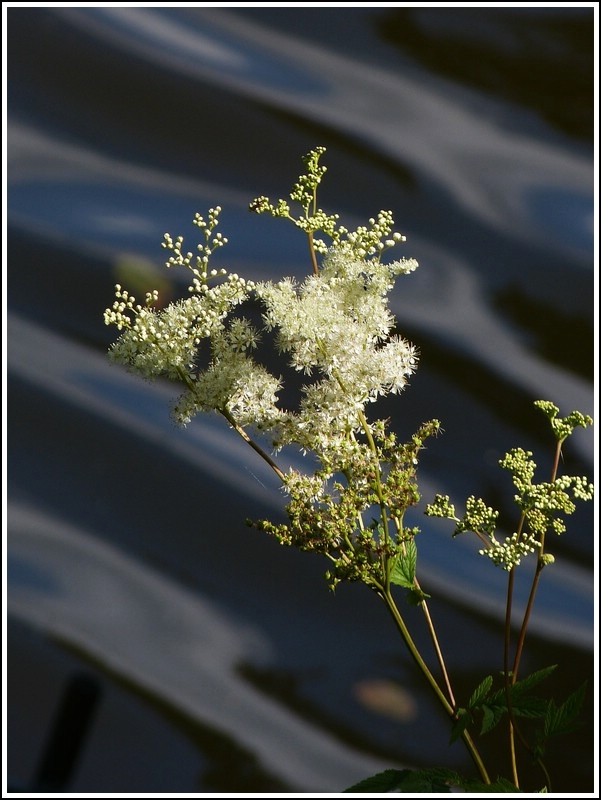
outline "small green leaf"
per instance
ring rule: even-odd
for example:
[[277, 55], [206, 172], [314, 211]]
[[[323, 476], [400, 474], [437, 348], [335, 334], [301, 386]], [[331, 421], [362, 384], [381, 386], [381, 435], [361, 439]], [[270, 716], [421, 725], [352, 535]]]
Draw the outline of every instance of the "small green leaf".
[[[542, 698], [532, 696], [524, 697], [518, 696], [514, 698], [512, 693], [511, 703], [512, 713], [516, 716], [520, 716], [530, 718], [540, 718], [546, 715], [548, 701]], [[505, 692], [501, 690], [490, 697], [487, 704], [492, 709], [498, 709], [501, 714], [507, 710]]]
[[463, 789], [465, 793], [521, 793], [521, 790], [507, 779], [503, 778], [498, 778], [491, 783], [487, 784], [475, 779], [464, 779], [459, 775], [450, 770], [445, 770], [446, 774], [444, 778], [446, 784], [455, 788]]
[[468, 702], [468, 708], [472, 709], [481, 705], [488, 695], [492, 686], [493, 680], [492, 676], [487, 676], [477, 687], [472, 694]]
[[547, 713], [547, 708], [550, 701], [537, 697], [522, 697], [512, 702], [512, 711], [514, 715], [529, 718], [538, 718], [545, 717]]
[[489, 732], [491, 730], [498, 724], [506, 711], [506, 707], [503, 705], [497, 705], [493, 706], [486, 704], [482, 706], [483, 716], [481, 731], [482, 735]]
[[412, 587], [408, 592], [407, 597], [408, 602], [410, 605], [419, 606], [422, 602], [431, 596], [420, 589], [416, 587]]
[[415, 580], [417, 556], [417, 548], [414, 541], [411, 540], [405, 543], [405, 552], [399, 552], [396, 557], [395, 563], [390, 578], [392, 583], [408, 589], [413, 589]]
[[570, 732], [575, 726], [576, 718], [580, 711], [583, 703], [586, 691], [586, 683], [585, 683], [567, 698], [565, 702], [558, 707], [552, 699], [548, 705], [547, 711], [545, 719], [544, 732], [546, 737]]
[[343, 793], [406, 793], [410, 794], [425, 793], [451, 793], [450, 785], [461, 786], [462, 780], [458, 774], [452, 770], [441, 768], [412, 770], [407, 769], [399, 770], [392, 769], [386, 770], [362, 781], [347, 789]]
[[456, 771], [448, 768], [428, 768], [428, 769], [420, 771], [428, 774], [433, 782], [437, 782], [449, 786], [454, 786], [458, 787], [463, 784], [464, 780]]
[[457, 711], [457, 718], [451, 730], [450, 743], [451, 744], [458, 740], [466, 729], [468, 725], [472, 722], [472, 717], [468, 710], [460, 707]]
[[518, 694], [526, 691], [537, 685], [549, 676], [557, 667], [557, 665], [552, 665], [537, 671], [515, 683], [512, 688], [512, 698]]
[[402, 770], [388, 769], [363, 780], [352, 786], [344, 790], [344, 793], [386, 793], [394, 791], [397, 787], [404, 774], [409, 772], [409, 770]]
[[457, 777], [455, 773], [449, 770], [437, 769], [426, 769], [413, 771], [407, 770], [402, 771], [405, 773], [397, 786], [397, 792], [414, 794], [421, 793], [450, 793], [451, 790], [448, 781], [452, 781]]
[[519, 793], [522, 791], [508, 780], [503, 778], [499, 778], [492, 783], [487, 784], [477, 781], [471, 781], [464, 783], [462, 787], [469, 793]]

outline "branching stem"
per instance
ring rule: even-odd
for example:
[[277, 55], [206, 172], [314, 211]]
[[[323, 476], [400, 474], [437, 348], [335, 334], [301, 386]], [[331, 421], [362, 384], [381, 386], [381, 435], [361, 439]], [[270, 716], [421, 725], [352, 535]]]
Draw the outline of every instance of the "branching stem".
[[276, 463], [247, 433], [236, 421], [230, 412], [226, 409], [220, 409], [220, 412], [231, 426], [252, 449], [269, 465], [281, 481], [285, 482], [285, 475], [280, 469]]
[[[453, 720], [457, 719], [455, 708], [450, 704], [441, 688], [427, 666], [414, 642], [393, 598], [389, 588], [379, 587], [376, 591], [384, 602], [394, 621], [414, 661], [423, 675], [449, 717]], [[483, 782], [487, 784], [491, 783], [487, 770], [477, 748], [468, 731], [464, 731], [462, 735], [463, 741], [477, 769]]]

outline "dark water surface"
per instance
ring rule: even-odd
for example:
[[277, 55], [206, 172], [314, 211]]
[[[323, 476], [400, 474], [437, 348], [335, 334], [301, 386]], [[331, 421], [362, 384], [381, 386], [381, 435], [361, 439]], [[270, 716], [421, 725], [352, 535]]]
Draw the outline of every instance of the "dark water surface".
[[[510, 519], [512, 486], [495, 464], [515, 444], [534, 451], [543, 477], [550, 469], [552, 444], [534, 399], [551, 399], [565, 412], [594, 410], [593, 127], [593, 8], [466, 8], [116, 7], [8, 8], [8, 375], [9, 783], [18, 788], [49, 786], [71, 792], [336, 792], [377, 770], [396, 765], [471, 766], [460, 745], [448, 746], [448, 726], [421, 686], [378, 600], [356, 585], [328, 593], [320, 559], [290, 551], [244, 526], [246, 517], [281, 516], [283, 501], [272, 475], [218, 418], [206, 417], [179, 431], [168, 419], [172, 387], [145, 383], [107, 364], [106, 350], [114, 336], [101, 319], [117, 281], [140, 294], [156, 285], [167, 298], [185, 289], [184, 277], [164, 271], [163, 232], [195, 239], [192, 217], [219, 203], [228, 246], [215, 260], [254, 279], [306, 274], [306, 244], [289, 225], [247, 213], [254, 196], [284, 197], [301, 170], [300, 156], [319, 144], [328, 148], [321, 204], [352, 227], [389, 208], [407, 239], [403, 254], [420, 261], [418, 272], [399, 281], [392, 302], [402, 334], [419, 346], [420, 366], [406, 393], [382, 405], [404, 437], [432, 416], [442, 419], [445, 435], [429, 445], [423, 459], [423, 496], [447, 492], [459, 506], [468, 494], [482, 495]], [[476, 555], [473, 541], [451, 540], [448, 527], [424, 518], [420, 506], [410, 523], [421, 525], [421, 583], [432, 595], [431, 607], [459, 694], [466, 698], [483, 675], [500, 671], [504, 576]], [[557, 662], [552, 688], [561, 700], [593, 671], [594, 633], [593, 508], [581, 508], [552, 547], [558, 563], [544, 574], [523, 673]], [[580, 729], [550, 749], [555, 791], [590, 792], [593, 786], [592, 687]], [[53, 718], [68, 686], [77, 708], [90, 711], [81, 751], [43, 762]], [[593, 433], [579, 430], [566, 448], [564, 466], [571, 474], [594, 475]], [[428, 648], [418, 614], [408, 612], [416, 639]], [[491, 738], [492, 771], [508, 769]], [[517, 607], [523, 606], [529, 575], [517, 587]]]

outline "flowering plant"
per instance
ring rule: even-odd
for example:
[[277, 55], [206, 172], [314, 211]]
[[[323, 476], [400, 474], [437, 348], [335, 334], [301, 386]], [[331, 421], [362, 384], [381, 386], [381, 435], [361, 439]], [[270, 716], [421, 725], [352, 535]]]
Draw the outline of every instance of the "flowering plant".
[[[158, 292], [148, 292], [143, 305], [118, 284], [114, 305], [105, 311], [105, 321], [122, 332], [110, 351], [110, 358], [147, 378], [165, 377], [179, 383], [183, 390], [173, 409], [175, 420], [186, 425], [198, 412], [217, 411], [275, 472], [288, 496], [286, 524], [263, 520], [250, 523], [284, 544], [323, 554], [330, 562], [326, 577], [332, 589], [344, 581], [362, 581], [384, 602], [411, 656], [447, 714], [451, 725], [451, 740], [463, 739], [479, 777], [466, 779], [450, 770], [388, 770], [347, 790], [362, 792], [391, 791], [413, 792], [448, 791], [452, 785], [468, 791], [519, 791], [520, 782], [515, 743], [518, 738], [541, 769], [546, 790], [550, 790], [550, 778], [543, 759], [547, 738], [569, 729], [584, 697], [584, 686], [559, 705], [532, 695], [532, 691], [552, 672], [553, 666], [518, 679], [528, 622], [542, 571], [554, 561], [546, 549], [547, 533], [561, 534], [566, 528], [559, 514], [572, 514], [576, 500], [591, 500], [594, 487], [583, 477], [557, 476], [562, 445], [576, 427], [592, 425], [592, 418], [575, 411], [561, 419], [556, 406], [544, 400], [534, 404], [548, 417], [556, 442], [555, 464], [549, 482], [534, 483], [535, 466], [530, 452], [515, 448], [499, 462], [512, 476], [518, 513], [516, 530], [502, 539], [497, 532], [497, 512], [475, 497], [468, 498], [463, 516], [458, 517], [448, 497], [438, 496], [425, 508], [428, 515], [449, 518], [455, 525], [454, 535], [473, 531], [482, 545], [480, 552], [509, 575], [503, 670], [499, 686], [488, 675], [462, 704], [456, 698], [428, 606], [428, 596], [417, 578], [417, 528], [405, 525], [405, 512], [421, 500], [416, 473], [424, 441], [440, 432], [439, 420], [428, 420], [403, 444], [383, 419], [372, 419], [368, 411], [379, 398], [402, 391], [418, 364], [415, 347], [394, 333], [395, 321], [387, 300], [397, 278], [411, 273], [419, 266], [413, 258], [384, 262], [383, 255], [406, 238], [393, 230], [392, 213], [385, 211], [351, 232], [317, 206], [317, 190], [326, 169], [319, 163], [325, 148], [316, 148], [304, 158], [306, 171], [293, 187], [290, 198], [300, 210], [295, 217], [288, 201], [257, 197], [249, 210], [289, 220], [307, 236], [311, 272], [301, 284], [291, 278], [257, 283], [208, 265], [214, 253], [228, 242], [218, 231], [220, 207], [209, 210], [207, 219], [197, 214], [194, 222], [204, 236], [196, 255], [183, 249], [183, 237], [164, 236], [163, 246], [169, 253], [167, 267], [183, 267], [191, 274], [187, 297], [158, 309]], [[283, 379], [270, 373], [255, 357], [262, 336], [274, 337], [278, 352], [306, 379], [297, 408], [284, 407], [278, 398]], [[491, 777], [473, 737], [476, 725], [485, 734], [504, 718], [508, 726], [511, 778]], [[512, 657], [510, 630], [514, 571], [532, 553], [537, 561], [530, 596]], [[436, 653], [436, 676], [414, 642], [395, 597], [396, 587], [405, 589], [409, 602], [420, 607]], [[294, 446], [307, 456], [307, 470], [284, 470], [276, 460], [283, 446]], [[240, 313], [247, 300], [262, 304], [262, 332]], [[517, 722], [520, 716], [534, 717], [542, 721], [533, 743], [526, 740]]]

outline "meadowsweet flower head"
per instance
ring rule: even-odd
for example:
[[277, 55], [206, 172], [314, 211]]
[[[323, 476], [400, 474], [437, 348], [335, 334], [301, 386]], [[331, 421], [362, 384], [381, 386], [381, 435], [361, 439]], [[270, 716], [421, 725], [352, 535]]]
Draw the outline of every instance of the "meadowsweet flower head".
[[201, 341], [216, 335], [223, 329], [223, 322], [232, 309], [246, 299], [252, 286], [236, 274], [229, 274], [221, 284], [210, 287], [204, 283], [200, 291], [184, 299], [171, 303], [163, 310], [156, 310], [150, 306], [157, 298], [156, 292], [147, 296], [147, 305], [142, 307], [118, 287], [116, 291], [117, 298], [112, 308], [105, 311], [105, 322], [126, 330], [110, 349], [110, 358], [149, 379], [161, 376], [176, 380], [185, 380], [184, 375], [192, 379]]
[[492, 535], [490, 546], [479, 550], [480, 554], [491, 559], [496, 566], [501, 566], [504, 570], [509, 571], [521, 564], [522, 558], [534, 552], [540, 547], [540, 543], [533, 534], [523, 535], [515, 531], [502, 542], [498, 542]]
[[539, 400], [534, 403], [535, 407], [539, 408], [546, 415], [550, 421], [553, 432], [557, 440], [561, 442], [571, 435], [576, 427], [581, 427], [585, 428], [592, 425], [593, 421], [591, 417], [575, 410], [563, 418], [558, 417], [559, 409], [556, 405], [549, 401]]
[[[415, 481], [415, 464], [424, 439], [436, 430], [425, 429], [409, 445], [398, 445], [383, 420], [368, 421], [366, 405], [403, 389], [418, 365], [416, 349], [393, 331], [396, 323], [389, 307], [389, 295], [398, 277], [417, 269], [415, 259], [398, 259], [387, 264], [381, 258], [386, 251], [405, 241], [405, 237], [394, 231], [391, 211], [382, 211], [352, 232], [338, 222], [338, 214], [328, 214], [316, 206], [316, 192], [326, 170], [319, 162], [324, 148], [317, 148], [305, 157], [306, 174], [297, 179], [288, 201], [257, 197], [250, 210], [289, 220], [309, 237], [312, 259], [311, 274], [300, 282], [290, 278], [256, 284], [226, 270], [212, 268], [212, 256], [228, 241], [218, 230], [220, 206], [192, 220], [204, 238], [194, 252], [185, 248], [183, 236], [164, 235], [162, 245], [168, 252], [167, 268], [184, 268], [190, 275], [189, 296], [157, 310], [157, 293], [149, 293], [143, 306], [118, 286], [115, 304], [105, 312], [105, 323], [116, 325], [122, 333], [110, 352], [113, 359], [149, 378], [164, 376], [184, 385], [173, 412], [178, 423], [187, 424], [198, 412], [219, 411], [240, 433], [252, 427], [270, 436], [274, 450], [293, 444], [314, 457], [317, 470], [313, 475], [277, 471], [288, 493], [290, 526], [262, 525], [284, 543], [328, 553], [335, 561], [332, 584], [341, 579], [374, 581], [382, 565], [381, 552], [396, 548], [385, 525], [365, 527], [359, 520], [372, 506], [387, 503], [397, 521], [419, 498]], [[272, 334], [279, 354], [307, 380], [293, 409], [283, 408], [278, 399], [283, 382], [261, 365], [258, 348], [262, 332], [240, 314], [240, 305], [247, 301], [261, 306], [263, 333]], [[300, 205], [302, 213], [294, 217], [293, 204]]]
[[456, 517], [454, 505], [451, 503], [448, 495], [437, 494], [434, 499], [434, 501], [426, 506], [425, 513], [428, 516], [446, 518], [453, 520], [457, 522], [458, 518]]
[[256, 293], [265, 305], [264, 319], [267, 330], [277, 330], [277, 344], [281, 353], [286, 354], [292, 367], [318, 379], [305, 387], [297, 422], [297, 433], [289, 424], [285, 438], [288, 442], [295, 439], [308, 447], [312, 435], [321, 436], [325, 430], [345, 436], [360, 428], [359, 413], [367, 403], [402, 389], [417, 365], [416, 349], [400, 337], [389, 335], [395, 321], [388, 307], [387, 293], [392, 289], [398, 266], [391, 269], [377, 261], [358, 258], [350, 247], [342, 245], [328, 250], [320, 275], [309, 277], [299, 286], [290, 277], [277, 283], [267, 282], [256, 286]]
[[232, 350], [225, 350], [223, 358], [215, 358], [208, 367], [197, 375], [189, 387], [179, 399], [174, 411], [174, 418], [181, 424], [187, 424], [198, 412], [217, 411], [225, 411], [234, 417], [241, 427], [251, 426], [270, 429], [278, 424], [281, 414], [276, 405], [277, 394], [281, 387], [279, 380], [245, 354]]
[[[532, 452], [513, 447], [499, 462], [499, 466], [510, 471], [513, 483], [517, 490], [514, 499], [522, 517], [518, 529], [501, 541], [496, 538], [498, 512], [488, 507], [480, 498], [468, 497], [464, 516], [457, 519], [454, 507], [447, 496], [438, 495], [425, 511], [427, 515], [450, 518], [456, 523], [454, 536], [467, 531], [473, 532], [487, 545], [478, 552], [492, 560], [494, 564], [508, 571], [518, 566], [524, 557], [538, 550], [539, 564], [546, 565], [553, 563], [553, 557], [544, 552], [545, 535], [549, 531], [559, 535], [566, 531], [566, 526], [559, 514], [570, 515], [576, 510], [576, 500], [590, 500], [593, 496], [593, 486], [586, 478], [565, 475], [556, 477], [553, 481], [534, 483], [536, 467]], [[592, 420], [576, 411], [562, 420], [557, 418], [558, 409], [552, 402], [538, 401], [534, 404], [546, 413], [550, 420], [557, 439], [560, 443], [573, 432], [576, 426], [592, 424]]]

